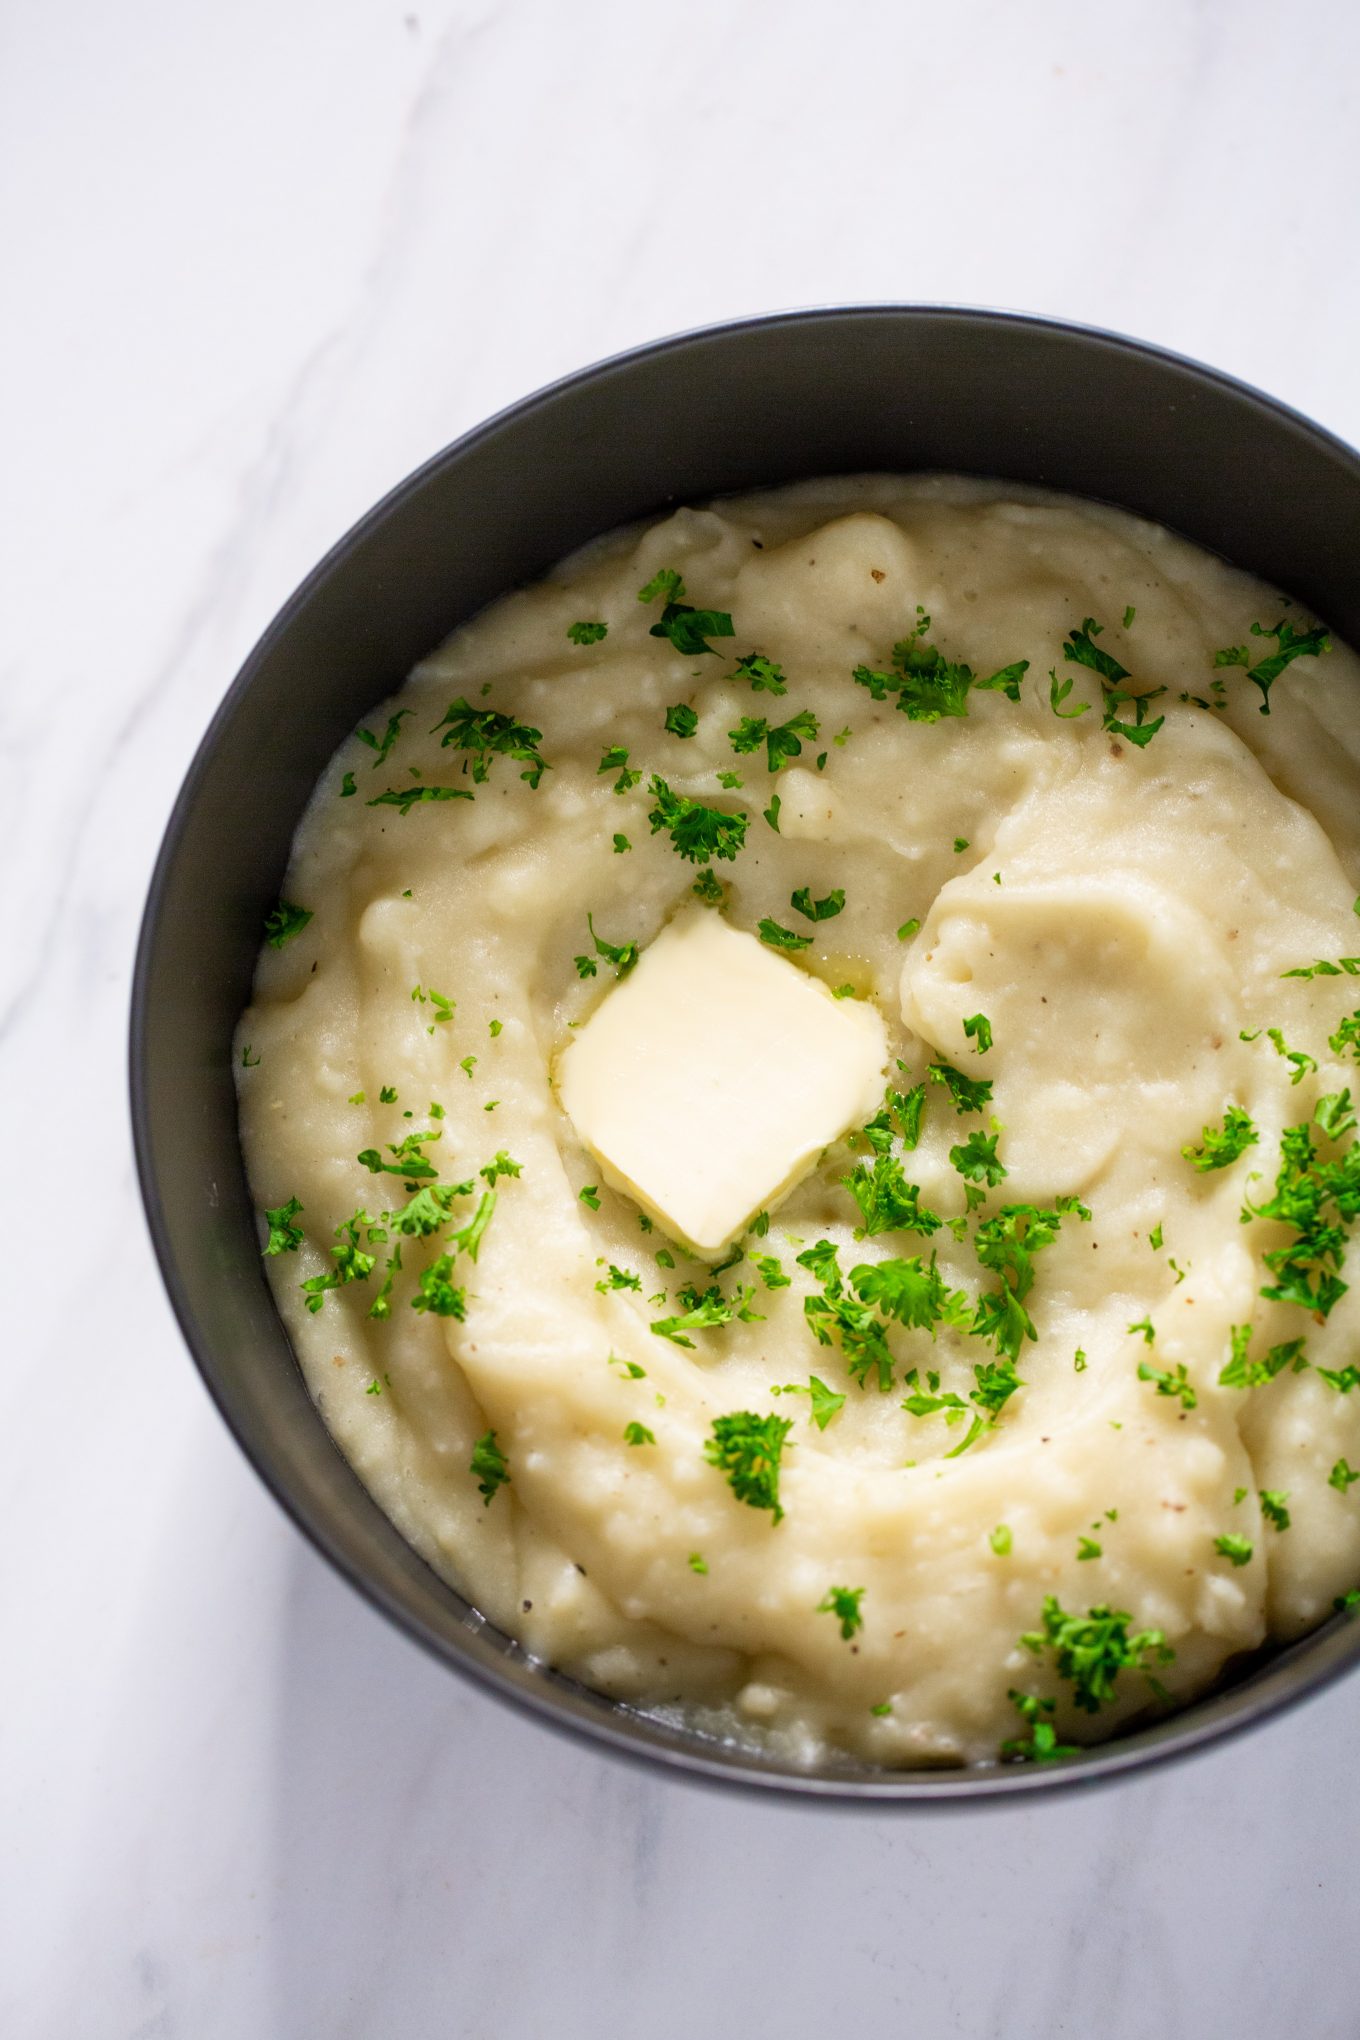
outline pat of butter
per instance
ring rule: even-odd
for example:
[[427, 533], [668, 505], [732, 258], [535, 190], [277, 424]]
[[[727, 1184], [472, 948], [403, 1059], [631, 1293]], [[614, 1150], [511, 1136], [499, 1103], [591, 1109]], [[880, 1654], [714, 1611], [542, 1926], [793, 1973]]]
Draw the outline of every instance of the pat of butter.
[[669, 924], [642, 955], [633, 972], [612, 988], [558, 1060], [557, 1081], [561, 1103], [609, 1182], [633, 1198], [672, 1235], [706, 1255], [722, 1250], [760, 1209], [767, 1209], [809, 1170], [826, 1147], [881, 1103], [888, 1049], [883, 1020], [869, 1004], [837, 1000], [817, 980], [710, 910], [696, 910]]

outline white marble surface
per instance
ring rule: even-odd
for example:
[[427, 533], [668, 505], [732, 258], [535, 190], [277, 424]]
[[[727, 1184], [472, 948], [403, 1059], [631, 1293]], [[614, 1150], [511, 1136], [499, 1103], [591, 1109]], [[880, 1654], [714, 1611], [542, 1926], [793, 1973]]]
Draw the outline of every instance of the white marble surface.
[[1219, 362], [1360, 439], [1359, 10], [1343, 0], [595, 0], [65, 0], [11, 0], [0, 21], [0, 272], [4, 277], [0, 790], [7, 937], [0, 972], [5, 1118], [5, 1372], [0, 1444], [0, 2031], [11, 2038], [277, 2036], [822, 2036], [1301, 2036], [1360, 2032], [1353, 1848], [1360, 1803], [1355, 1682], [1229, 1750], [1135, 1786], [1034, 1810], [936, 1818], [838, 1815], [719, 1798], [622, 1770], [518, 1720], [425, 1661], [322, 1570], [241, 1462], [191, 1373], [153, 1271], [132, 1181], [122, 1072], [130, 954], [147, 872], [175, 785], [223, 687], [283, 596], [350, 519], [419, 459], [509, 398], [598, 355], [689, 323], [794, 303], [903, 295], [1035, 307], [1128, 329]]

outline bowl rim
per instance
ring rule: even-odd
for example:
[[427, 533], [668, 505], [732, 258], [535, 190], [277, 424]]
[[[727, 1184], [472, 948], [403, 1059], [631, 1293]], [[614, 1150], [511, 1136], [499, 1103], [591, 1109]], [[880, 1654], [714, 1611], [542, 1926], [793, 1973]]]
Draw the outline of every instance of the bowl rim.
[[[612, 353], [540, 386], [470, 427], [403, 476], [342, 532], [288, 596], [249, 650], [206, 724], [173, 801], [158, 847], [137, 934], [129, 1010], [128, 1063], [131, 1130], [137, 1180], [155, 1258], [179, 1330], [207, 1394], [258, 1478], [313, 1549], [374, 1609], [439, 1662], [521, 1713], [588, 1747], [618, 1756], [647, 1772], [798, 1803], [921, 1810], [965, 1805], [978, 1808], [1098, 1788], [1217, 1746], [1319, 1694], [1355, 1667], [1360, 1649], [1287, 1678], [1288, 1667], [1336, 1625], [1336, 1618], [1272, 1653], [1261, 1669], [1215, 1687], [1176, 1714], [1100, 1745], [1072, 1764], [824, 1771], [765, 1766], [742, 1749], [694, 1735], [656, 1733], [668, 1726], [623, 1702], [593, 1712], [563, 1704], [575, 1681], [513, 1680], [497, 1663], [455, 1646], [387, 1592], [299, 1502], [284, 1480], [257, 1456], [207, 1360], [207, 1341], [173, 1248], [158, 1177], [150, 1113], [146, 1039], [153, 951], [172, 869], [221, 732], [268, 657], [319, 588], [344, 566], [352, 552], [443, 467], [545, 405], [639, 362], [693, 348], [728, 335], [857, 319], [978, 324], [1067, 337], [1165, 366], [1273, 415], [1351, 469], [1360, 488], [1360, 450], [1269, 392], [1191, 356], [1105, 327], [1045, 314], [962, 303], [883, 299], [793, 307], [707, 322]], [[646, 1727], [645, 1737], [615, 1725], [621, 1721]]]

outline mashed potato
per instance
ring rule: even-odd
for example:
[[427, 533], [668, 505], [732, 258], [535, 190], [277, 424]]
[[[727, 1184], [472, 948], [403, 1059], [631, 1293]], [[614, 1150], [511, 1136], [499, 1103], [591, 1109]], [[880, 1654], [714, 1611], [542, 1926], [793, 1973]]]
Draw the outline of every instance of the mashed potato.
[[[601, 1690], [813, 1763], [839, 1751], [889, 1766], [1042, 1757], [1190, 1699], [1236, 1655], [1318, 1625], [1360, 1577], [1359, 1293], [1340, 1274], [1360, 1192], [1347, 1087], [1356, 1078], [1359, 666], [1279, 596], [1158, 528], [1097, 506], [953, 479], [866, 477], [732, 500], [607, 539], [459, 630], [336, 757], [311, 801], [236, 1046], [243, 1140], [279, 1305], [323, 1418], [364, 1482], [420, 1553], [532, 1653]], [[872, 1005], [886, 1030], [885, 1106], [829, 1149], [713, 1266], [690, 1253], [610, 1183], [560, 1104], [554, 1075], [565, 1048], [676, 916], [708, 912], [755, 934], [840, 997]]]

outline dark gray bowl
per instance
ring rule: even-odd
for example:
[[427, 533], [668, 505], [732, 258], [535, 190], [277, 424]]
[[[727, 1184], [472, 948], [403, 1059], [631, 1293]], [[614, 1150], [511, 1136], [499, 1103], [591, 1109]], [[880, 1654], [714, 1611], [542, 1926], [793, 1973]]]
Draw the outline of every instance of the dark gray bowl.
[[451, 629], [501, 592], [532, 580], [588, 538], [677, 502], [814, 475], [870, 470], [951, 470], [1041, 484], [1118, 504], [1159, 521], [1275, 584], [1360, 644], [1360, 456], [1293, 412], [1214, 371], [1116, 336], [1015, 315], [883, 305], [788, 314], [687, 334], [603, 363], [527, 399], [433, 458], [348, 533], [285, 606], [228, 690], [179, 793], [154, 874], [137, 955], [131, 1025], [132, 1112], [139, 1174], [154, 1243], [175, 1312], [212, 1397], [266, 1484], [314, 1544], [370, 1601], [445, 1662], [546, 1721], [614, 1751], [687, 1775], [838, 1800], [931, 1804], [1016, 1798], [1111, 1778], [1206, 1745], [1317, 1689], [1360, 1657], [1360, 1625], [1337, 1620], [1176, 1716], [1052, 1769], [886, 1773], [848, 1764], [811, 1774], [682, 1733], [540, 1668], [429, 1570], [378, 1509], [334, 1446], [312, 1404], [264, 1276], [239, 1145], [230, 1055], [233, 1026], [249, 995], [263, 917], [277, 898], [293, 832], [316, 779], [342, 737]]

